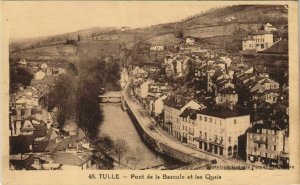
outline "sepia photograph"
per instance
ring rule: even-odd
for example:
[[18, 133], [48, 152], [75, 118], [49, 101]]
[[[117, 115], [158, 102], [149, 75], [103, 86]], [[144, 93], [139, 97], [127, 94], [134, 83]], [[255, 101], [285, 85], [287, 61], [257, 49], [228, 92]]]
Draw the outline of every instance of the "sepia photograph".
[[[7, 27], [8, 50], [7, 59], [7, 106], [1, 108], [8, 110], [8, 114], [3, 114], [2, 128], [7, 142], [8, 154], [2, 153], [7, 159], [7, 166], [9, 173], [16, 171], [53, 171], [78, 173], [87, 170], [89, 175], [83, 179], [118, 179], [119, 175], [112, 175], [111, 170], [158, 171], [167, 172], [160, 176], [164, 179], [181, 179], [182, 174], [172, 175], [165, 170], [199, 170], [194, 178], [214, 180], [221, 179], [221, 175], [203, 175], [197, 174], [208, 170], [220, 173], [227, 172], [262, 170], [267, 171], [289, 171], [299, 166], [289, 158], [296, 155], [292, 152], [298, 149], [299, 133], [293, 135], [290, 123], [291, 106], [289, 101], [291, 96], [297, 100], [298, 95], [290, 94], [291, 83], [297, 83], [298, 73], [292, 73], [295, 81], [291, 82], [291, 67], [290, 50], [289, 46], [294, 38], [290, 35], [289, 12], [291, 8], [288, 3], [248, 4], [238, 3], [230, 4], [191, 2], [175, 2], [163, 7], [162, 2], [55, 2], [29, 2], [2, 4], [2, 8], [6, 10], [1, 16]], [[121, 178], [145, 179], [133, 173]], [[296, 125], [294, 131], [299, 130], [299, 121], [297, 116], [291, 123]], [[298, 50], [294, 56], [294, 72], [298, 62]], [[97, 170], [110, 170], [98, 176]]]

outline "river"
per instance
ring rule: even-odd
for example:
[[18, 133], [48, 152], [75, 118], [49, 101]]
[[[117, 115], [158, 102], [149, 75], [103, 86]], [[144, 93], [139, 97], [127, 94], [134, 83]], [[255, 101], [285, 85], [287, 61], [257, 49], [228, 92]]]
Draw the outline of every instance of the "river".
[[[106, 104], [99, 104], [103, 112], [104, 119], [100, 127], [100, 134], [105, 134], [110, 136], [114, 140], [119, 138], [125, 140], [127, 143], [131, 152], [127, 152], [121, 161], [121, 162], [126, 164], [132, 168], [141, 169], [147, 169], [172, 168], [176, 166], [180, 166], [183, 164], [176, 160], [170, 158], [159, 153], [148, 147], [141, 138], [130, 118], [128, 114], [122, 110], [120, 104], [115, 104], [110, 103]], [[129, 163], [127, 163], [126, 157], [133, 155], [138, 155], [141, 161], [137, 162], [133, 162], [137, 165], [136, 166]]]

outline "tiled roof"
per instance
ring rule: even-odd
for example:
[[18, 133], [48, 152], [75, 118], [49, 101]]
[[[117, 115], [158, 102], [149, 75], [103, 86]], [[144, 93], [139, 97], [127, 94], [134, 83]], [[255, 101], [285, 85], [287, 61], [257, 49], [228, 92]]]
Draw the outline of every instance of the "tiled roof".
[[227, 107], [228, 106], [220, 105], [215, 105], [212, 107], [208, 107], [204, 109], [199, 111], [199, 113], [204, 115], [216, 117], [223, 118], [223, 119], [232, 117], [236, 117], [249, 115], [249, 112], [245, 109], [241, 107], [233, 106], [233, 108], [232, 110]]
[[12, 164], [15, 168], [17, 170], [24, 170], [22, 169], [29, 170], [35, 170], [37, 169], [31, 166], [34, 162], [35, 157], [32, 155], [31, 155], [25, 159], [21, 160], [11, 160], [9, 161], [11, 165]]
[[36, 130], [30, 120], [25, 120], [21, 128], [21, 131], [24, 132], [35, 131]]
[[236, 94], [236, 90], [230, 86], [228, 87], [223, 89], [219, 91], [220, 93], [225, 94]]
[[54, 163], [56, 163], [66, 165], [80, 166], [87, 162], [87, 161], [91, 159], [91, 155], [89, 154], [83, 153], [77, 154], [65, 152], [57, 152], [53, 155]]
[[261, 53], [267, 53], [288, 54], [288, 41], [286, 40], [280, 40], [269, 48], [265, 50], [260, 52]]
[[30, 147], [33, 143], [33, 139], [34, 141], [33, 135], [21, 135], [17, 136], [10, 136], [9, 138], [10, 150], [10, 154], [15, 154], [31, 152]]
[[36, 152], [45, 152], [48, 145], [48, 140], [43, 140], [39, 141], [34, 141], [33, 147], [33, 151]]
[[38, 137], [43, 137], [47, 135], [47, 125], [44, 123], [43, 123], [36, 125], [35, 123], [34, 126], [35, 130], [33, 134], [35, 138]]
[[187, 101], [183, 98], [177, 97], [178, 98], [173, 97], [169, 97], [171, 98], [168, 98], [164, 100], [164, 104], [168, 106], [173, 108], [180, 109], [185, 106], [186, 102]]
[[276, 121], [272, 123], [272, 121], [266, 121], [262, 124], [257, 124], [253, 126], [250, 130], [250, 132], [256, 132], [257, 129], [265, 129], [278, 131], [283, 130], [287, 128], [288, 128], [288, 123], [286, 123], [282, 121]]
[[200, 111], [195, 109], [186, 108], [180, 115], [180, 117], [184, 117], [185, 118], [189, 116], [191, 120], [192, 118], [194, 121], [197, 117], [197, 113]]

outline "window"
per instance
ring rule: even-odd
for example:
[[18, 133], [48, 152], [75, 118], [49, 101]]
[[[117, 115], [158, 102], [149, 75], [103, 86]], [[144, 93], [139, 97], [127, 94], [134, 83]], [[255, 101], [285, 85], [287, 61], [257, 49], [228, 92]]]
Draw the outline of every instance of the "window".
[[231, 137], [229, 137], [228, 140], [229, 143], [231, 143]]
[[209, 118], [209, 122], [211, 123], [212, 122], [212, 118]]
[[207, 117], [206, 118], [205, 116], [204, 121], [207, 122]]
[[234, 124], [238, 123], [237, 122], [236, 118], [235, 120], [234, 118]]
[[273, 148], [274, 151], [276, 151], [276, 145], [274, 145]]
[[260, 129], [257, 129], [257, 133], [260, 133]]
[[201, 121], [202, 120], [202, 116], [199, 116], [199, 120]]
[[260, 136], [258, 135], [255, 136], [256, 140], [260, 140]]
[[268, 157], [268, 155], [269, 154], [265, 153], [265, 157]]
[[265, 147], [265, 149], [268, 149], [268, 144], [266, 144]]
[[261, 148], [261, 144], [259, 142], [258, 147], [259, 148]]

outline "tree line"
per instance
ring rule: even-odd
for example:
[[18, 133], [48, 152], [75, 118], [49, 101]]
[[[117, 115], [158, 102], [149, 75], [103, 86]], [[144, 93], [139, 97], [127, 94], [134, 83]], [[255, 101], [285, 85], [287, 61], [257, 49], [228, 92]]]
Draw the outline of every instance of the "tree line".
[[99, 107], [98, 97], [100, 93], [100, 88], [105, 87], [105, 82], [111, 82], [116, 84], [119, 79], [119, 64], [114, 61], [110, 63], [106, 62], [102, 59], [89, 59], [86, 61], [81, 61], [77, 75], [68, 72], [65, 74], [59, 77], [53, 91], [49, 94], [48, 101], [48, 109], [51, 110], [55, 107], [57, 108], [57, 121], [60, 129], [65, 126], [65, 122], [69, 120], [76, 120], [77, 126], [84, 131], [90, 140], [97, 138], [99, 125], [101, 124], [103, 117], [101, 109]]

